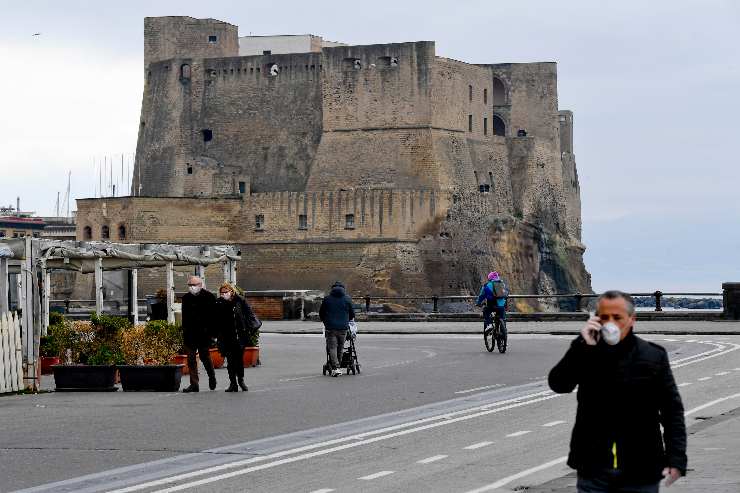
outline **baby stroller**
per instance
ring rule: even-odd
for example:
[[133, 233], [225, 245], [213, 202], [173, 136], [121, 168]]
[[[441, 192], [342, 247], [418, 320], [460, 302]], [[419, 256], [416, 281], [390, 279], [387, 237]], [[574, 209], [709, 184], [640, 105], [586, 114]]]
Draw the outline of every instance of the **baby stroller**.
[[[353, 375], [361, 373], [357, 355], [355, 341], [357, 333], [357, 326], [355, 322], [351, 320], [350, 326], [347, 330], [342, 356], [340, 363], [340, 369], [346, 369], [346, 374], [349, 375], [351, 371]], [[328, 375], [331, 371], [331, 366], [329, 360], [328, 350], [326, 355], [327, 359], [326, 362], [323, 366], [323, 375]]]

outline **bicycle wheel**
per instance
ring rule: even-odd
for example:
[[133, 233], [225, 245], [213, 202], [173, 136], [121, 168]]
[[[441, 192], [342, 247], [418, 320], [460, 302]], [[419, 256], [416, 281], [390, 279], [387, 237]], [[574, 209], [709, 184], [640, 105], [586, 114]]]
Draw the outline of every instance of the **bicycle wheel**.
[[484, 340], [486, 348], [490, 353], [495, 349], [494, 332], [493, 325], [488, 325], [490, 326], [485, 327], [483, 332]]
[[497, 340], [496, 341], [498, 348], [499, 352], [502, 354], [506, 352], [508, 339], [507, 335], [506, 322], [502, 320], [500, 323]]

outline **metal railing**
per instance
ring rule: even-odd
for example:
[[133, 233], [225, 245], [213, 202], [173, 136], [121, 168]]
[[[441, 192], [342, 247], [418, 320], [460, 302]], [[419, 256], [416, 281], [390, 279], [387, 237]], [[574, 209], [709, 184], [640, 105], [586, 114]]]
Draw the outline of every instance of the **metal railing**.
[[[432, 313], [439, 313], [439, 306], [440, 300], [461, 301], [467, 301], [476, 300], [478, 296], [472, 295], [444, 296], [435, 295], [427, 296], [384, 296], [378, 295], [374, 296], [368, 294], [352, 297], [356, 300], [363, 299], [365, 312], [370, 312], [373, 300], [378, 301], [419, 301], [432, 303]], [[584, 300], [599, 298], [600, 293], [577, 293], [549, 294], [513, 294], [508, 296], [509, 300], [522, 299], [552, 300], [569, 299], [574, 300], [575, 311], [584, 311]], [[663, 311], [663, 298], [667, 296], [696, 297], [722, 297], [724, 293], [708, 292], [663, 292], [659, 290], [652, 292], [643, 292], [629, 293], [633, 298], [640, 297], [652, 297], [655, 301], [655, 307], [654, 311], [659, 312]]]

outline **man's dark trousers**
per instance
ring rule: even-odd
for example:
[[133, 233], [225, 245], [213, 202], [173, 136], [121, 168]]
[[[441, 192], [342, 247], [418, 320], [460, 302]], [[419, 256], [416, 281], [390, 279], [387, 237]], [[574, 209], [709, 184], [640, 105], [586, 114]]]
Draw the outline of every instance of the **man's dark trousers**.
[[577, 480], [577, 493], [659, 493], [659, 483], [641, 484], [637, 484], [620, 481], [618, 472], [604, 471], [604, 473], [590, 477], [584, 477], [579, 474]]
[[341, 362], [346, 336], [346, 330], [339, 331], [337, 330], [325, 330], [326, 345], [329, 356], [331, 369], [336, 369], [340, 368]]
[[210, 356], [209, 347], [205, 346], [195, 349], [185, 346], [185, 349], [187, 356], [188, 369], [190, 377], [190, 386], [199, 387], [199, 382], [198, 367], [196, 357], [196, 352], [198, 353], [201, 361], [209, 377], [215, 379], [215, 374], [212, 362]]

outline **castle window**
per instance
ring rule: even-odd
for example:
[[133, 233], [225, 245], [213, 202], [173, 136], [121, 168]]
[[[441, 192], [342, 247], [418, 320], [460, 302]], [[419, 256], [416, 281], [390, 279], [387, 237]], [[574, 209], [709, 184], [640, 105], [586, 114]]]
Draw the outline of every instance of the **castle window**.
[[487, 104], [488, 102], [487, 92], [487, 88], [484, 88], [483, 92], [483, 96], [484, 104]]
[[377, 65], [381, 67], [398, 67], [398, 57], [384, 56], [382, 57], [378, 57], [377, 60]]
[[203, 141], [206, 142], [212, 141], [213, 137], [213, 133], [211, 129], [203, 129], [202, 131]]
[[527, 133], [525, 129], [520, 129], [518, 130], [517, 131], [517, 137], [526, 137], [527, 135]]
[[298, 222], [298, 229], [301, 230], [306, 230], [308, 229], [307, 224], [307, 215], [303, 214], [302, 214], [298, 216], [299, 221]]
[[110, 231], [108, 226], [107, 225], [103, 225], [101, 229], [101, 238], [104, 240], [110, 239]]
[[193, 173], [193, 169], [192, 165], [188, 164], [187, 167], [187, 173], [188, 175], [192, 175]]
[[271, 55], [271, 50], [263, 50], [263, 55]]
[[263, 230], [264, 226], [264, 215], [262, 214], [257, 214], [259, 215], [255, 215], [255, 230]]
[[191, 69], [190, 65], [186, 64], [182, 64], [180, 70], [180, 75], [181, 79], [190, 79], [191, 77]]
[[280, 70], [278, 65], [276, 64], [271, 64], [269, 68], [269, 72], [271, 76], [277, 76]]
[[83, 240], [91, 240], [92, 238], [92, 228], [89, 226], [85, 226], [83, 229]]
[[492, 122], [493, 131], [493, 135], [500, 136], [506, 136], [506, 131], [505, 124], [502, 118], [497, 115], [493, 115]]
[[472, 115], [468, 115], [468, 131], [471, 132], [473, 131], [473, 117]]
[[125, 240], [126, 238], [126, 229], [125, 225], [121, 224], [120, 224], [118, 228], [118, 239], [121, 240]]
[[217, 35], [209, 35], [208, 38], [208, 42], [211, 43], [217, 43], [218, 39]]
[[344, 58], [343, 63], [343, 69], [346, 70], [358, 70], [362, 68], [362, 64], [360, 59], [354, 58]]
[[469, 101], [472, 102], [473, 98], [473, 89], [472, 85], [469, 85]]
[[479, 184], [479, 189], [480, 193], [489, 193], [490, 191], [490, 185], [488, 184], [481, 184], [480, 186]]
[[346, 215], [345, 216], [345, 229], [354, 229], [355, 227], [355, 218], [354, 214], [348, 214]]
[[246, 183], [243, 181], [239, 181], [238, 184], [239, 193], [242, 194], [244, 194], [246, 190]]
[[483, 127], [484, 135], [488, 135], [488, 118], [484, 118], [483, 121]]
[[504, 85], [502, 81], [497, 78], [493, 78], [493, 104], [494, 106], [506, 104], [506, 90]]

